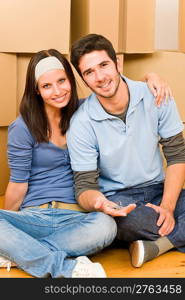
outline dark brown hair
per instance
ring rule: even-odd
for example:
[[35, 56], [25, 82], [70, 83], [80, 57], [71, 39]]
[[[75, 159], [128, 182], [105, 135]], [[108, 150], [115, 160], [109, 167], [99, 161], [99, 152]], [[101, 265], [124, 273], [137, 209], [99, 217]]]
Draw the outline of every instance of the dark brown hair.
[[117, 61], [116, 54], [111, 42], [108, 39], [101, 35], [97, 34], [89, 34], [85, 36], [74, 42], [71, 48], [71, 59], [70, 57], [71, 62], [81, 77], [82, 77], [79, 67], [80, 58], [84, 55], [93, 51], [100, 50], [105, 50], [108, 55], [113, 61], [117, 68]]
[[59, 125], [61, 130], [61, 134], [64, 135], [69, 127], [70, 120], [73, 114], [78, 107], [78, 100], [76, 84], [75, 78], [70, 64], [66, 58], [58, 51], [54, 49], [40, 51], [33, 55], [29, 63], [27, 70], [26, 81], [24, 93], [21, 101], [20, 108], [20, 113], [31, 133], [37, 142], [48, 142], [51, 134], [51, 130], [47, 115], [44, 108], [44, 104], [41, 96], [37, 93], [37, 89], [35, 77], [35, 68], [37, 64], [40, 60], [49, 56], [55, 56], [60, 60], [64, 67], [66, 74], [71, 86], [71, 98], [67, 106], [61, 109], [61, 120]]

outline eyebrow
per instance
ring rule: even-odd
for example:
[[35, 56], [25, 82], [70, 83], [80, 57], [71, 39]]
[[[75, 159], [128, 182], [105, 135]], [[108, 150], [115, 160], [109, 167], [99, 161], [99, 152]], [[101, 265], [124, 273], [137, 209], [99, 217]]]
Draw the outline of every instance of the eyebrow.
[[[111, 61], [107, 60], [105, 60], [101, 62], [98, 64], [100, 66], [105, 63], [109, 63]], [[94, 68], [89, 68], [82, 73], [83, 76], [91, 70]]]

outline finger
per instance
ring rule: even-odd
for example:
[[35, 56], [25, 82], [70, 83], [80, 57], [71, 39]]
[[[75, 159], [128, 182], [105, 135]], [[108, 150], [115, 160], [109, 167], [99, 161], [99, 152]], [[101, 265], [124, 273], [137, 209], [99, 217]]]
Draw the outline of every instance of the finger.
[[167, 102], [170, 100], [174, 99], [173, 98], [172, 89], [171, 91], [170, 87], [166, 87], [165, 90], [165, 97]]
[[158, 214], [160, 212], [160, 208], [157, 206], [150, 203], [147, 203], [146, 206], [151, 208], [154, 209]]
[[[161, 226], [163, 224], [164, 226], [164, 222], [166, 218], [164, 214], [160, 214], [160, 215], [157, 221], [157, 226]], [[164, 228], [164, 227], [163, 226], [163, 228]]]
[[129, 204], [129, 205], [125, 207], [125, 213], [127, 214], [134, 210], [136, 208], [136, 204]]
[[131, 211], [135, 209], [136, 205], [137, 204], [129, 204], [128, 206], [120, 208], [119, 206], [108, 205], [104, 210], [104, 212], [112, 216], [127, 216], [127, 214], [131, 212]]
[[175, 224], [174, 220], [172, 220], [172, 221], [168, 226], [167, 228], [162, 231], [163, 236], [164, 235], [168, 235], [173, 231]]
[[98, 210], [103, 210], [103, 206], [105, 205], [106, 201], [105, 199], [101, 199], [99, 196], [99, 199], [97, 199], [95, 204], [94, 207], [96, 210], [100, 209]]
[[156, 90], [156, 94], [155, 101], [157, 106], [161, 106], [160, 105], [162, 99], [161, 98], [161, 88], [157, 88]]
[[164, 87], [161, 87], [159, 92], [158, 93], [158, 98], [157, 105], [158, 107], [164, 102], [165, 98], [165, 91]]
[[162, 237], [163, 236], [168, 234], [168, 230], [173, 227], [174, 222], [173, 218], [167, 217], [166, 218], [163, 223], [160, 229], [159, 228], [159, 233]]
[[125, 211], [126, 210], [119, 209], [121, 210], [116, 210], [116, 209], [109, 207], [107, 207], [104, 209], [104, 213], [108, 214], [114, 217], [118, 216], [122, 216], [123, 217], [127, 216], [127, 215]]
[[148, 83], [148, 85], [151, 91], [155, 98], [156, 96], [157, 98], [157, 91], [154, 85], [152, 85]]

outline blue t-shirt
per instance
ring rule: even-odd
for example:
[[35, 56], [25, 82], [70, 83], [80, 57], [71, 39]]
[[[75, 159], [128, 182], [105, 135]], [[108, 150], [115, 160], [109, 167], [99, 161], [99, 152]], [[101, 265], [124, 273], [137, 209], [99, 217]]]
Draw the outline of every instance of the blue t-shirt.
[[162, 157], [160, 153], [159, 144], [160, 137], [167, 138], [175, 135], [183, 131], [183, 125], [176, 108], [175, 101], [171, 101], [166, 105], [162, 105], [159, 109], [155, 104], [155, 99], [145, 83], [131, 80], [125, 77], [123, 77], [129, 89], [130, 101], [125, 123], [118, 117], [108, 114], [103, 108], [94, 93], [90, 95], [73, 116], [71, 122], [70, 127], [67, 133], [67, 142], [71, 160], [72, 168], [75, 171], [90, 171], [100, 169], [99, 183], [100, 189], [105, 195], [110, 195], [121, 189], [135, 187], [147, 186], [152, 184], [156, 184], [164, 180]]
[[18, 183], [28, 182], [28, 191], [20, 208], [31, 206], [38, 205], [52, 201], [58, 201], [70, 203], [75, 203], [73, 175], [70, 164], [69, 154], [67, 148], [63, 149], [55, 145], [51, 142], [47, 143], [37, 143], [31, 134], [22, 117], [18, 117], [14, 122], [10, 124], [8, 131], [8, 159], [10, 170], [10, 181]]

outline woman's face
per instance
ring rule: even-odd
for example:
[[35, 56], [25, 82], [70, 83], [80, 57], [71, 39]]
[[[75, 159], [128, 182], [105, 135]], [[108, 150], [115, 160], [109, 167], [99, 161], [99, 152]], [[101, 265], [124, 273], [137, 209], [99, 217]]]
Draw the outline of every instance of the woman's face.
[[68, 78], [66, 74], [65, 70], [59, 69], [54, 69], [56, 70], [52, 70], [48, 71], [40, 76], [38, 80], [38, 91], [42, 98], [44, 102], [45, 107], [49, 108], [50, 107], [58, 109], [60, 109], [64, 107], [69, 103], [71, 96], [71, 86]]

